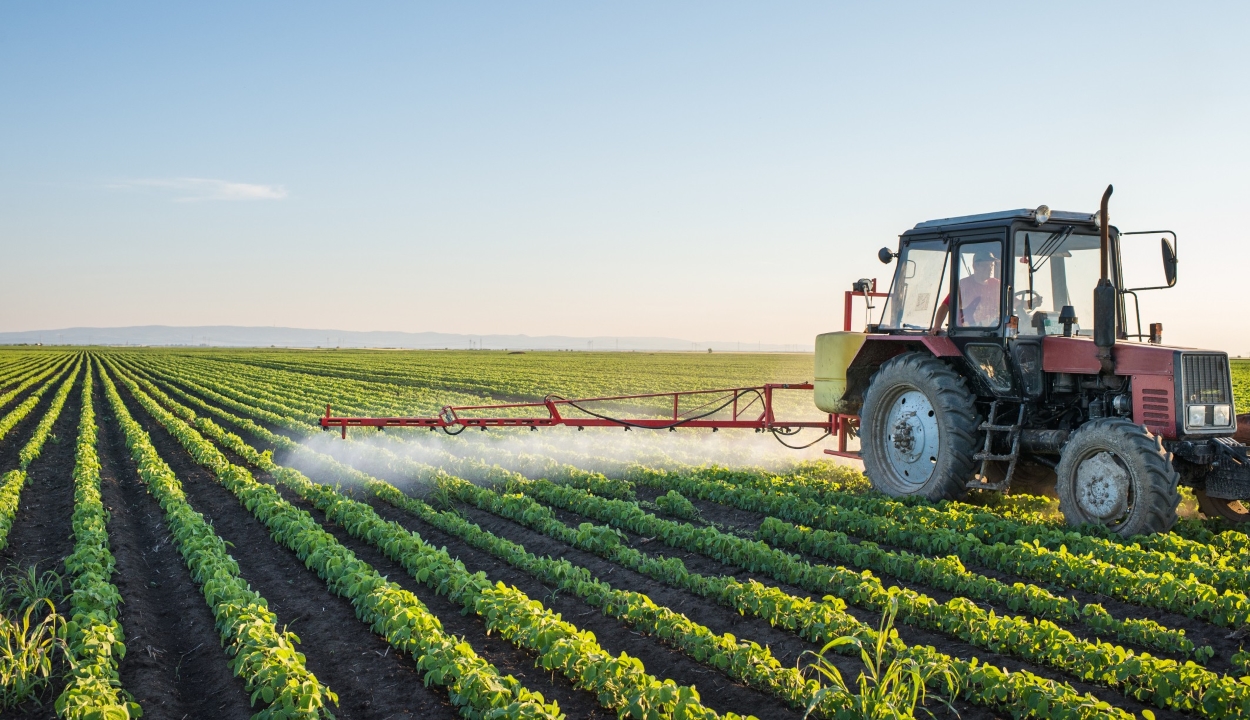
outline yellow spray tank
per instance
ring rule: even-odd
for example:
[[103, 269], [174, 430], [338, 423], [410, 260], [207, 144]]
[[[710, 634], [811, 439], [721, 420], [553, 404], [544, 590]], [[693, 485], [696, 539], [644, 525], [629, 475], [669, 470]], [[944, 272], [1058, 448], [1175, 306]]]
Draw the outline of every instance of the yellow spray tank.
[[815, 348], [815, 367], [814, 400], [816, 406], [823, 412], [855, 414], [855, 408], [842, 403], [847, 386], [847, 370], [866, 340], [866, 333], [860, 332], [839, 331], [821, 334], [816, 337]]

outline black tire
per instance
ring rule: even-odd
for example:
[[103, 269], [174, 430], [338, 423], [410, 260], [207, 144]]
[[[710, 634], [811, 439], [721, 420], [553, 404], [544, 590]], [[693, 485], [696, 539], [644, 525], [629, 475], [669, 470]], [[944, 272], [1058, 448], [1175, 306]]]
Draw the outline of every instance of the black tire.
[[1203, 489], [1194, 489], [1200, 511], [1208, 518], [1219, 518], [1235, 524], [1240, 524], [1250, 522], [1250, 507], [1247, 507], [1247, 500], [1233, 500], [1209, 497]]
[[979, 424], [973, 396], [962, 377], [944, 362], [928, 354], [912, 352], [897, 356], [883, 364], [870, 380], [861, 412], [861, 453], [866, 473], [875, 489], [892, 497], [921, 496], [932, 501], [963, 498], [967, 492], [966, 483], [972, 476]]
[[1169, 532], [1177, 521], [1177, 508], [1180, 502], [1178, 487], [1180, 476], [1173, 466], [1171, 455], [1163, 448], [1160, 438], [1126, 419], [1110, 418], [1090, 421], [1078, 428], [1065, 445], [1056, 472], [1060, 508], [1069, 525], [1104, 524], [1123, 536]]

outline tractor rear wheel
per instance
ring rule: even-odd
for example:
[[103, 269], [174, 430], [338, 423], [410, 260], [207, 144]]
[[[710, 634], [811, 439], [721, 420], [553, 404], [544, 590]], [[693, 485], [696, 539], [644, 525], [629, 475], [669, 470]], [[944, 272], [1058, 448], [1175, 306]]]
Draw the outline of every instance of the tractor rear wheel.
[[1060, 509], [1070, 525], [1103, 524], [1123, 536], [1167, 532], [1175, 525], [1180, 497], [1178, 489], [1179, 476], [1159, 438], [1127, 419], [1109, 418], [1090, 421], [1078, 428], [1065, 445], [1056, 472]]
[[1250, 522], [1250, 508], [1246, 505], [1250, 500], [1234, 500], [1209, 497], [1203, 489], [1194, 489], [1200, 511], [1208, 518], [1220, 518], [1237, 524]]
[[933, 501], [964, 497], [967, 482], [971, 477], [979, 422], [972, 395], [963, 378], [945, 363], [931, 355], [913, 352], [900, 355], [884, 363], [870, 380], [861, 412], [861, 453], [867, 475], [876, 490], [894, 497], [917, 495]]

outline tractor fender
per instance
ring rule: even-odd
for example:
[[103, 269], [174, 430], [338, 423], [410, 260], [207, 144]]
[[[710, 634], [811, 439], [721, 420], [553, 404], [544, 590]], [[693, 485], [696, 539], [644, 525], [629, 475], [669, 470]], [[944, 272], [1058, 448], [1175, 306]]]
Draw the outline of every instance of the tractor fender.
[[925, 335], [869, 335], [846, 370], [846, 390], [841, 404], [846, 414], [859, 414], [869, 382], [881, 365], [890, 359], [907, 352], [924, 352], [936, 357], [962, 357], [959, 349], [948, 337]]

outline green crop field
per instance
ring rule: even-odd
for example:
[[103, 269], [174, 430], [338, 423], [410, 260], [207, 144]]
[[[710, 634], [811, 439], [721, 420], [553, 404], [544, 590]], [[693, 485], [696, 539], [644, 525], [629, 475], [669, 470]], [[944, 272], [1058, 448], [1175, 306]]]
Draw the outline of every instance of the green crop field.
[[1250, 360], [1232, 360], [1230, 363], [1237, 414], [1250, 412]]
[[[873, 493], [861, 472], [814, 449], [793, 453], [762, 432], [491, 429], [454, 435], [415, 429], [321, 431], [324, 411], [365, 416], [434, 415], [445, 406], [811, 381], [811, 355], [111, 349], [9, 348], [0, 350], [0, 535], [6, 569], [0, 576], [0, 698], [8, 713], [75, 718], [180, 717], [210, 700], [219, 718], [820, 718], [908, 717], [976, 718], [1250, 718], [1250, 654], [1241, 649], [1250, 625], [1250, 536], [1215, 522], [1186, 516], [1170, 534], [1126, 539], [1094, 528], [1068, 529], [1046, 498], [1020, 495], [942, 503], [902, 502]], [[1233, 364], [1240, 411], [1250, 395], [1250, 362]], [[786, 412], [812, 413], [802, 396], [780, 404]], [[618, 411], [662, 414], [663, 408], [627, 402]]]

